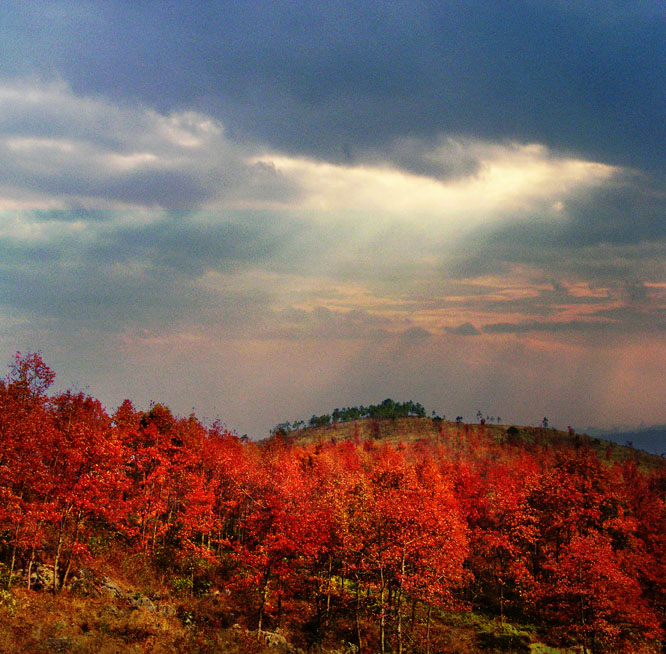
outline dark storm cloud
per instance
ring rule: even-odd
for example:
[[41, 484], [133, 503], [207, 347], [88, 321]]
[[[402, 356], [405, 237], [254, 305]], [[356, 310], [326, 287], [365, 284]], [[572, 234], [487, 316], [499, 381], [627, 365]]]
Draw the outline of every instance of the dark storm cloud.
[[[661, 1], [585, 3], [556, 1], [510, 0], [503, 2], [332, 2], [298, 5], [268, 1], [245, 3], [128, 3], [119, 1], [103, 3], [2, 3], [2, 68], [6, 75], [62, 76], [80, 94], [96, 93], [146, 103], [163, 111], [192, 106], [214, 113], [230, 125], [231, 134], [254, 137], [289, 152], [303, 152], [341, 161], [367, 150], [385, 151], [401, 137], [431, 138], [441, 133], [495, 140], [535, 141], [597, 160], [663, 171], [666, 167], [666, 132], [663, 121], [666, 110], [666, 9]], [[422, 166], [411, 157], [402, 164], [411, 169]]]
[[569, 219], [563, 226], [556, 238], [556, 243], [571, 246], [586, 246], [604, 243], [617, 244], [632, 244], [657, 241], [662, 242], [666, 241], [666, 192], [661, 179], [659, 184], [645, 175], [619, 175], [592, 193], [575, 193], [565, 204], [565, 211]]
[[596, 187], [575, 190], [563, 198], [562, 204], [558, 209], [545, 205], [536, 208], [527, 214], [517, 212], [514, 216], [508, 217], [499, 228], [479, 233], [479, 241], [484, 241], [487, 246], [499, 249], [504, 245], [514, 244], [517, 252], [522, 248], [527, 257], [537, 257], [550, 250], [565, 248], [579, 249], [605, 245], [617, 246], [666, 241], [666, 192], [661, 181], [654, 177], [625, 172], [621, 172]]
[[480, 170], [480, 153], [475, 153], [472, 148], [467, 148], [451, 139], [435, 138], [432, 144], [421, 138], [407, 137], [398, 137], [394, 141], [383, 144], [381, 151], [360, 148], [350, 145], [346, 147], [345, 156], [347, 161], [381, 166], [389, 163], [400, 169], [415, 174], [443, 180], [474, 175]]
[[241, 426], [253, 417], [274, 425], [289, 394], [305, 407], [345, 394], [338, 406], [399, 396], [438, 403], [444, 393], [455, 415], [493, 406], [520, 419], [573, 412], [587, 421], [663, 417], [666, 314], [666, 128], [666, 10], [662, 1], [593, 3], [564, 0], [448, 1], [214, 2], [7, 0], [0, 7], [0, 343], [7, 353], [27, 346], [58, 352], [64, 367], [79, 366], [78, 379], [97, 378], [101, 391], [159, 398], [166, 387], [186, 411], [202, 392], [212, 409], [224, 398]]

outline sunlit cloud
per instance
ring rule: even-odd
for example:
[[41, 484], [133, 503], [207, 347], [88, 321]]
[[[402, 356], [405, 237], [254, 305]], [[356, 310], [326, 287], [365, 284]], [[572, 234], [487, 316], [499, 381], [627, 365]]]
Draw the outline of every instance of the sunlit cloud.
[[[293, 180], [303, 191], [294, 206], [308, 210], [326, 212], [346, 210], [387, 213], [397, 220], [409, 221], [436, 220], [448, 226], [457, 226], [482, 223], [490, 220], [504, 218], [509, 211], [521, 211], [550, 202], [559, 212], [562, 199], [574, 190], [595, 187], [611, 177], [617, 170], [611, 166], [556, 156], [541, 145], [513, 145], [501, 146], [477, 142], [448, 142], [450, 147], [465, 150], [467, 157], [477, 164], [469, 175], [445, 179], [412, 173], [378, 162], [374, 165], [347, 165], [275, 155], [260, 157], [256, 161], [272, 165], [287, 178]], [[441, 146], [429, 156], [446, 158]]]

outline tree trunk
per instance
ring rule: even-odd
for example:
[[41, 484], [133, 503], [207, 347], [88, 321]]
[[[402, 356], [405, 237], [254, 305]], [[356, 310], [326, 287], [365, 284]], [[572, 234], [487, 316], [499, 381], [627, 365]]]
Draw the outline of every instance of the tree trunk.
[[261, 635], [263, 625], [264, 609], [266, 602], [268, 594], [269, 581], [270, 571], [267, 569], [264, 575], [263, 587], [261, 593], [261, 601], [259, 609], [258, 622], [258, 635]]
[[277, 580], [278, 582], [278, 594], [277, 617], [277, 626], [281, 628], [282, 612], [282, 603], [283, 585], [281, 580], [278, 576]]
[[328, 621], [330, 611], [331, 599], [332, 572], [332, 560], [329, 555], [328, 562], [327, 584], [326, 597], [326, 601], [325, 620]]
[[381, 654], [385, 654], [385, 584], [383, 568], [380, 567], [380, 650]]
[[501, 623], [503, 626], [504, 622], [504, 585], [502, 579], [499, 579], [500, 591], [500, 617]]
[[412, 604], [410, 624], [410, 637], [414, 636], [413, 635], [415, 625], [416, 615], [417, 602], [416, 598], [412, 598]]
[[361, 602], [360, 581], [358, 575], [356, 575], [356, 592], [355, 615], [355, 622], [356, 632], [358, 647], [359, 654], [362, 654], [363, 648], [361, 633], [360, 622], [360, 606]]
[[405, 549], [403, 548], [401, 563], [401, 574], [399, 586], [397, 593], [396, 603], [397, 619], [398, 654], [402, 654], [403, 650], [402, 629], [402, 613], [401, 609], [403, 581], [405, 570]]
[[430, 624], [431, 612], [432, 608], [430, 604], [428, 607], [426, 621], [426, 654], [430, 654]]
[[81, 512], [77, 517], [76, 525], [73, 540], [69, 553], [64, 576], [63, 579], [63, 586], [66, 586], [67, 580], [70, 572], [73, 555], [73, 551], [75, 547], [78, 543], [78, 539], [80, 530], [81, 522]]
[[14, 544], [12, 551], [11, 561], [6, 586], [8, 590], [11, 586], [16, 557], [17, 546], [18, 545]]
[[16, 560], [17, 546], [18, 539], [20, 527], [17, 525], [15, 532], [14, 539], [14, 544], [12, 548], [11, 562], [7, 580], [7, 590], [11, 587], [14, 569]]
[[153, 531], [151, 539], [151, 553], [154, 553], [155, 549], [158, 523], [158, 518], [157, 513], [154, 518], [154, 522]]
[[[583, 637], [584, 647], [584, 651], [588, 650], [587, 643], [588, 645], [589, 640], [585, 632], [585, 619], [584, 598], [582, 592], [580, 594], [580, 615], [581, 629]], [[580, 559], [578, 565], [579, 579], [579, 583], [582, 588], [582, 564]], [[594, 642], [592, 650], [594, 652]]]
[[31, 554], [27, 570], [27, 589], [30, 590], [31, 586], [31, 579], [32, 567], [34, 562], [35, 556], [35, 546], [33, 546], [31, 550]]
[[55, 595], [58, 590], [58, 565], [63, 542], [64, 517], [59, 530], [58, 536], [58, 540], [54, 558], [53, 569], [53, 594]]

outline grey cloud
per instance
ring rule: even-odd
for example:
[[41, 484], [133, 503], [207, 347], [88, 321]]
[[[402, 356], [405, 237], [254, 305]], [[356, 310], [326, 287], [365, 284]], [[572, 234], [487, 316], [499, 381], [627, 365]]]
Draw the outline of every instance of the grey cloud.
[[664, 276], [663, 258], [666, 251], [666, 193], [658, 177], [622, 171], [608, 180], [590, 188], [576, 190], [562, 196], [559, 208], [545, 203], [504, 216], [493, 226], [483, 226], [452, 244], [442, 263], [442, 272], [460, 279], [494, 275], [508, 275], [518, 266], [528, 266], [541, 272], [540, 282], [567, 279], [588, 281], [593, 287], [620, 280], [653, 281]]
[[[0, 295], [4, 306], [15, 312], [30, 314], [40, 321], [56, 321], [60, 324], [77, 324], [81, 327], [94, 327], [103, 332], [112, 331], [147, 320], [162, 324], [175, 323], [189, 311], [203, 311], [211, 298], [202, 297], [203, 293], [186, 281], [160, 278], [145, 271], [119, 270], [115, 267], [98, 265], [90, 261], [73, 259], [51, 246], [48, 257], [42, 257], [40, 251], [32, 251], [35, 258], [19, 262], [4, 259], [1, 268]], [[21, 248], [14, 248], [16, 254], [21, 254]]]
[[661, 332], [666, 331], [666, 310], [662, 305], [661, 307], [647, 304], [643, 307], [629, 306], [623, 306], [599, 311], [596, 315], [600, 318], [611, 321], [620, 328], [626, 331]]
[[401, 342], [419, 344], [429, 340], [432, 336], [431, 332], [419, 326], [413, 326], [400, 333], [400, 338]]
[[197, 277], [210, 270], [225, 271], [254, 267], [270, 266], [280, 258], [281, 251], [293, 242], [295, 232], [303, 228], [299, 222], [267, 212], [225, 212], [220, 216], [208, 213], [170, 212], [165, 219], [143, 226], [125, 227], [115, 230], [106, 237], [102, 237], [92, 249], [91, 255], [111, 261], [119, 259], [129, 262], [148, 262], [160, 268], [167, 268], [188, 276]]
[[45, 209], [25, 212], [31, 222], [40, 223], [67, 223], [78, 222], [91, 224], [107, 222], [113, 218], [114, 214], [108, 210], [93, 209], [76, 207], [67, 210], [61, 209]]
[[[201, 284], [201, 278], [208, 270], [234, 276], [248, 270], [249, 266], [270, 268], [271, 260], [279, 257], [281, 243], [290, 237], [279, 232], [285, 226], [268, 216], [246, 215], [206, 217], [181, 212], [169, 213], [149, 224], [129, 226], [114, 224], [113, 213], [108, 212], [106, 219], [92, 221], [82, 230], [72, 227], [60, 233], [53, 229], [37, 243], [6, 236], [0, 238], [0, 296], [5, 307], [65, 322], [78, 321], [105, 331], [119, 329], [126, 325], [150, 324], [175, 325], [185, 320], [193, 324], [218, 324], [236, 328], [249, 325], [258, 326], [270, 308], [272, 291], [267, 285], [229, 284], [220, 289]], [[41, 219], [39, 224], [50, 227], [41, 212], [32, 212]]]
[[308, 339], [315, 338], [319, 339], [348, 340], [382, 340], [391, 336], [392, 321], [384, 316], [374, 314], [363, 309], [341, 310], [335, 310], [320, 305], [311, 310], [296, 310], [289, 308], [278, 311], [273, 316], [274, 322], [262, 336], [270, 338]]
[[101, 98], [78, 96], [62, 83], [5, 82], [0, 84], [0, 186], [9, 197], [20, 200], [24, 195], [37, 193], [54, 197], [74, 208], [81, 204], [126, 205], [191, 209], [215, 199], [230, 202], [285, 202], [296, 197], [298, 190], [271, 165], [251, 163], [253, 147], [232, 142], [224, 133], [222, 125], [208, 116], [191, 112], [160, 114], [142, 107], [116, 106]]
[[475, 336], [481, 333], [472, 323], [467, 322], [461, 324], [456, 327], [447, 327], [446, 330], [447, 332], [455, 335], [468, 336]]
[[124, 273], [93, 265], [79, 267], [72, 271], [58, 267], [30, 272], [23, 270], [3, 270], [3, 279], [0, 283], [1, 305], [14, 316], [27, 316], [34, 326], [58, 333], [72, 329], [96, 331], [100, 335], [116, 333], [145, 326], [149, 329], [167, 333], [179, 329], [196, 330], [212, 326], [229, 336], [248, 335], [248, 330], [258, 328], [271, 310], [272, 297], [268, 289], [262, 288], [249, 289], [233, 288], [218, 292], [204, 287], [192, 280], [184, 280], [153, 270], [136, 273]]
[[582, 331], [592, 331], [607, 330], [610, 324], [610, 321], [601, 322], [593, 321], [573, 320], [575, 321], [558, 322], [550, 321], [533, 321], [514, 323], [492, 323], [484, 325], [482, 328], [483, 333], [492, 334], [520, 334], [532, 332], [547, 332], [552, 333]]
[[[56, 11], [52, 3], [3, 3], [3, 68], [8, 75], [59, 74], [78, 91], [136, 100], [164, 110], [195, 106], [228, 119], [232, 134], [249, 134], [280, 149], [343, 160], [351, 148], [389, 149], [402, 136], [430, 139], [442, 133], [492, 140], [534, 141], [610, 163], [665, 170], [666, 134], [662, 124], [666, 103], [663, 80], [666, 75], [665, 10], [658, 0], [639, 3], [575, 3], [552, 0], [539, 3], [511, 0], [502, 3], [426, 2], [394, 4], [340, 1], [297, 7], [268, 1], [215, 5], [198, 1], [173, 7], [154, 1], [129, 5], [118, 0], [101, 4], [68, 2], [68, 12]], [[40, 39], [24, 38], [40, 25]]]
[[79, 170], [55, 170], [46, 174], [34, 174], [23, 170], [17, 171], [10, 161], [4, 160], [0, 177], [0, 184], [10, 185], [14, 182], [12, 193], [20, 196], [23, 190], [36, 191], [57, 198], [66, 198], [68, 203], [74, 206], [80, 202], [80, 198], [92, 198], [95, 202], [105, 201], [154, 207], [182, 208], [187, 209], [198, 206], [216, 194], [218, 187], [214, 188], [184, 171], [165, 171], [161, 170], [143, 171], [123, 175], [105, 174], [101, 171], [92, 172], [82, 164]]
[[439, 135], [430, 140], [413, 137], [400, 137], [375, 150], [369, 149], [363, 150], [350, 145], [345, 149], [345, 158], [350, 163], [361, 163], [377, 165], [389, 164], [411, 173], [443, 180], [474, 175], [480, 170], [480, 153], [475, 152], [474, 149], [452, 138], [444, 138]]
[[78, 186], [80, 179], [68, 180], [69, 184], [61, 191], [69, 195], [75, 195], [78, 189], [81, 195], [138, 205], [190, 209], [204, 203], [214, 197], [219, 187], [213, 188], [194, 175], [179, 171], [154, 171], [142, 171], [132, 174], [111, 177], [82, 188]]
[[[0, 238], [0, 294], [4, 307], [61, 322], [84, 321], [91, 329], [97, 324], [101, 331], [116, 330], [124, 325], [158, 324], [163, 327], [185, 321], [194, 326], [218, 324], [219, 329], [252, 333], [263, 338], [380, 339], [402, 331], [411, 340], [427, 336], [410, 322], [405, 296], [395, 305], [403, 315], [388, 318], [381, 307], [375, 312], [352, 308], [357, 302], [347, 295], [349, 278], [340, 273], [338, 252], [349, 253], [349, 232], [338, 232], [334, 224], [318, 224], [278, 211], [156, 211], [148, 212], [76, 210], [71, 216], [62, 211], [5, 212], [18, 222], [15, 232], [7, 231]], [[285, 297], [288, 303], [296, 297], [307, 306], [320, 306], [311, 312], [282, 312], [277, 299]], [[388, 298], [395, 294], [395, 274], [390, 284], [367, 291]], [[364, 278], [372, 286], [372, 273], [367, 270]], [[373, 257], [363, 263], [368, 268]], [[34, 239], [24, 234], [39, 234]]]
[[556, 243], [571, 246], [595, 245], [601, 243], [624, 244], [666, 240], [666, 192], [663, 179], [650, 178], [644, 175], [635, 175], [624, 173], [614, 178], [593, 192], [578, 192], [566, 200], [565, 209], [569, 221], [564, 224], [557, 238]]

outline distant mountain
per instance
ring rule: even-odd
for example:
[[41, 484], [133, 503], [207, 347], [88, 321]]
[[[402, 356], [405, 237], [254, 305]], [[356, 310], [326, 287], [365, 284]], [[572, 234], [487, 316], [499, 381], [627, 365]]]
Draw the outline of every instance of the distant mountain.
[[623, 430], [605, 430], [590, 428], [586, 431], [589, 435], [618, 443], [622, 445], [631, 444], [634, 448], [643, 450], [650, 453], [659, 455], [666, 454], [666, 425], [656, 425], [648, 427], [625, 431]]

